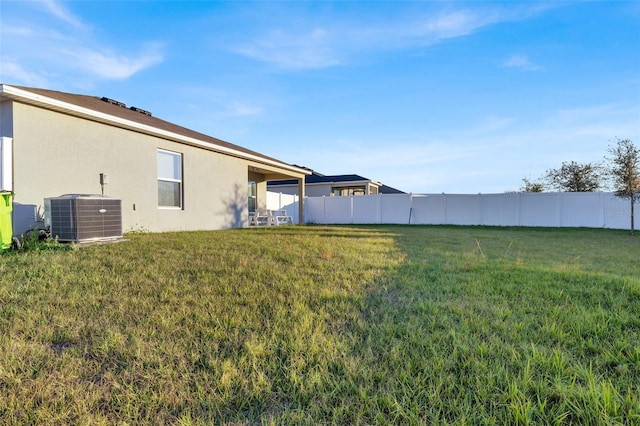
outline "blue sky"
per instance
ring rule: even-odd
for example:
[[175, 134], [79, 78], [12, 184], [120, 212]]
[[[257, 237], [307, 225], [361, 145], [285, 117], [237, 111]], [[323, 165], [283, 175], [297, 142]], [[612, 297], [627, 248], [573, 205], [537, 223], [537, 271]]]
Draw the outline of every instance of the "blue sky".
[[597, 2], [369, 1], [312, 2], [294, 1], [26, 1], [0, 0], [0, 82], [108, 97], [151, 111], [155, 116], [298, 165], [309, 167], [325, 174], [359, 174], [410, 193], [496, 193], [519, 189], [524, 177], [534, 180], [564, 161], [597, 162], [602, 160], [610, 143], [627, 137], [640, 145], [640, 2], [610, 1]]

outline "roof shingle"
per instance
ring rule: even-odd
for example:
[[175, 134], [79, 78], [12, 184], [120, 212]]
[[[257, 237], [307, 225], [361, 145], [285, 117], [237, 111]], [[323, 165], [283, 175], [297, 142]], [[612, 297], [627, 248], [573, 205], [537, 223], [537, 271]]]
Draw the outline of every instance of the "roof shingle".
[[191, 138], [261, 158], [270, 161], [288, 165], [288, 164], [276, 159], [257, 152], [222, 140], [175, 124], [144, 113], [138, 109], [138, 111], [128, 108], [121, 102], [112, 103], [104, 100], [100, 97], [69, 93], [45, 89], [17, 86], [12, 85], [12, 87], [59, 101], [101, 113], [106, 114], [133, 122], [176, 134], [185, 137]]

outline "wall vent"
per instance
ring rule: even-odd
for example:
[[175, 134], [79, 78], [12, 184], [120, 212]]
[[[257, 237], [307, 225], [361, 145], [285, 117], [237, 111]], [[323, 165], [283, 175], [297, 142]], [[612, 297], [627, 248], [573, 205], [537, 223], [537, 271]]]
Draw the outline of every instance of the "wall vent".
[[107, 103], [125, 108], [126, 108], [126, 104], [110, 98], [104, 97], [102, 97], [101, 100]]
[[152, 116], [151, 112], [145, 110], [134, 106], [133, 106], [129, 108], [131, 110], [148, 116]]
[[75, 242], [95, 242], [119, 239], [123, 237], [122, 227], [121, 200], [100, 195], [69, 194], [45, 199], [45, 211], [50, 216], [46, 219], [51, 227], [51, 235], [60, 241]]

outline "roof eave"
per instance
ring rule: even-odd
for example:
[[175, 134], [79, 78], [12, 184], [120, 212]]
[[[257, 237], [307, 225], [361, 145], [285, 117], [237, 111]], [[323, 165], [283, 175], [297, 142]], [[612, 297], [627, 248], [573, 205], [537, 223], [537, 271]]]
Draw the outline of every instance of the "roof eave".
[[31, 92], [5, 84], [0, 84], [0, 96], [25, 103], [80, 117], [126, 129], [206, 149], [239, 158], [277, 167], [292, 172], [296, 177], [311, 175], [310, 171], [285, 163], [276, 161], [200, 140], [157, 128], [76, 105]]

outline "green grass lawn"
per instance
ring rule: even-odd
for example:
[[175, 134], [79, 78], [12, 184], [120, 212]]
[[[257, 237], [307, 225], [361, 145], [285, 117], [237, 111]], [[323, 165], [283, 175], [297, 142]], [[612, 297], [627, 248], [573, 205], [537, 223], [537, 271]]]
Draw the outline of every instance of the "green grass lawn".
[[640, 424], [640, 238], [615, 230], [398, 226], [329, 227], [311, 226], [205, 232], [128, 235], [128, 242], [67, 251], [33, 251], [0, 255], [0, 424], [302, 424]]

